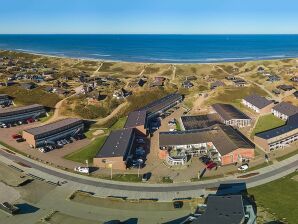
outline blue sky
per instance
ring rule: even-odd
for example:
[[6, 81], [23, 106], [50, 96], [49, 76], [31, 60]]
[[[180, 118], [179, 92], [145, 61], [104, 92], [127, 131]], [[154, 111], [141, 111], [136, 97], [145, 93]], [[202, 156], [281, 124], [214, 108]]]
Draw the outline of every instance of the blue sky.
[[250, 34], [259, 33], [298, 33], [298, 0], [0, 0], [0, 33], [100, 33], [107, 33], [111, 34], [118, 33], [152, 33], [163, 34], [167, 33], [184, 34], [241, 34], [246, 33]]

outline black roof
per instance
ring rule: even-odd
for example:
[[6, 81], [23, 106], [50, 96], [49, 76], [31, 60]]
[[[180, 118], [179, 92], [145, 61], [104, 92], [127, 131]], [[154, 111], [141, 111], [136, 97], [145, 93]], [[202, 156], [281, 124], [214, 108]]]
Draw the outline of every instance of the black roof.
[[291, 116], [296, 114], [297, 112], [298, 114], [298, 107], [291, 104], [287, 102], [282, 102], [277, 105], [273, 107], [273, 109], [279, 112], [288, 116]]
[[123, 129], [112, 131], [96, 156], [96, 158], [117, 157], [123, 157], [124, 161], [126, 156], [127, 151], [132, 143], [131, 140], [133, 138], [134, 130], [133, 128], [126, 128], [128, 129]]
[[244, 98], [244, 100], [248, 102], [258, 108], [261, 109], [273, 103], [273, 102], [269, 100], [264, 97], [257, 95], [251, 95]]
[[240, 195], [219, 196], [211, 195], [213, 196], [208, 196], [207, 201], [207, 208], [205, 212], [200, 216], [199, 215], [198, 219], [192, 222], [194, 224], [230, 224], [240, 224], [244, 222], [245, 218], [245, 214], [242, 196]]
[[19, 114], [26, 113], [39, 110], [45, 110], [45, 107], [41, 105], [37, 104], [33, 104], [33, 105], [24, 106], [20, 107], [11, 107], [0, 109], [0, 116], [4, 116], [13, 115]]
[[218, 115], [215, 113], [213, 114], [202, 115], [192, 116], [182, 116], [181, 119], [182, 122], [185, 130], [188, 130], [205, 128], [209, 127], [215, 124], [220, 123]]
[[126, 122], [124, 128], [130, 128], [139, 126], [143, 125], [144, 126], [146, 125], [147, 113], [146, 111], [133, 111], [128, 114], [128, 117]]
[[68, 126], [73, 126], [78, 125], [83, 123], [83, 120], [82, 120], [78, 118], [67, 118], [65, 119], [59, 120], [55, 122], [44, 125], [37, 127], [25, 130], [25, 132], [27, 132], [37, 137], [40, 135], [45, 135], [43, 134], [51, 133], [59, 129], [66, 129], [70, 127]]
[[240, 119], [252, 119], [245, 114], [233, 106], [229, 104], [225, 104], [217, 103], [218, 104], [213, 104], [212, 107], [218, 114], [221, 118], [225, 120]]
[[182, 95], [177, 93], [173, 93], [166, 96], [151, 103], [140, 109], [138, 110], [143, 110], [148, 112], [149, 113], [155, 113], [161, 110], [174, 102], [182, 99]]
[[298, 112], [297, 114], [290, 116], [287, 122], [287, 124], [273, 129], [259, 133], [256, 134], [256, 136], [257, 136], [264, 139], [270, 139], [287, 133], [293, 130], [298, 129]]

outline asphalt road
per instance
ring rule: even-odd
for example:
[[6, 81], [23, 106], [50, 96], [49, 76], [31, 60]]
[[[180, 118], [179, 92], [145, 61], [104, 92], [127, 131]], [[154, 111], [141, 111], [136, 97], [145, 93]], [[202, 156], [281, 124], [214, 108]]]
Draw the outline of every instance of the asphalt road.
[[286, 165], [271, 171], [261, 174], [245, 179], [239, 179], [223, 181], [216, 181], [215, 179], [213, 183], [203, 184], [204, 183], [193, 184], [173, 185], [155, 186], [152, 184], [146, 186], [142, 186], [138, 185], [132, 186], [131, 184], [126, 186], [122, 184], [112, 183], [100, 182], [99, 180], [95, 181], [73, 176], [50, 169], [23, 159], [16, 155], [10, 154], [0, 150], [0, 155], [16, 162], [21, 162], [31, 167], [32, 168], [56, 177], [69, 181], [71, 181], [86, 185], [111, 189], [120, 190], [142, 192], [173, 192], [195, 190], [217, 187], [221, 184], [236, 183], [245, 183], [247, 184], [252, 183], [266, 179], [283, 172], [298, 167], [298, 161], [295, 161]]

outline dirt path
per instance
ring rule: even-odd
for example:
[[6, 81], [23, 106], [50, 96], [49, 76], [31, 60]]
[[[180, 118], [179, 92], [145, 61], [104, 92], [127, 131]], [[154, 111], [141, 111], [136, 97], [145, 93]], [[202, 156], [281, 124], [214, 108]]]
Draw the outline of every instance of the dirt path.
[[64, 118], [64, 116], [61, 116], [61, 108], [63, 104], [64, 101], [71, 97], [78, 95], [81, 91], [81, 90], [83, 87], [84, 86], [79, 86], [74, 89], [75, 91], [75, 93], [65, 98], [58, 102], [55, 106], [55, 110], [53, 115], [50, 119], [45, 122], [45, 124], [53, 122], [59, 119]]
[[97, 122], [96, 123], [96, 124], [101, 125], [105, 123], [109, 120], [113, 118], [115, 116], [124, 108], [126, 108], [124, 107], [128, 105], [127, 104], [129, 103], [125, 102], [121, 104], [118, 107], [112, 111], [112, 113], [111, 113], [106, 117], [98, 119], [92, 120]]
[[206, 99], [208, 99], [208, 97], [204, 97], [202, 94], [201, 96], [199, 96], [196, 98], [194, 103], [193, 104], [193, 108], [191, 109], [190, 114], [196, 114], [200, 113], [208, 111], [206, 110], [208, 109], [201, 110], [202, 106]]

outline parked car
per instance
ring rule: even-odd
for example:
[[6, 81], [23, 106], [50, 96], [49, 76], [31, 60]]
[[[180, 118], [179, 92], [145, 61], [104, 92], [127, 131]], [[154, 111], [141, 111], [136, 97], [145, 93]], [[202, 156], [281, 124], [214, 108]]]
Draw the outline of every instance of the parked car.
[[142, 138], [138, 138], [137, 137], [136, 142], [140, 144], [144, 144], [145, 142], [146, 141]]
[[209, 169], [210, 170], [214, 168], [215, 167], [217, 167], [217, 163], [213, 162], [210, 163], [206, 166], [208, 170]]
[[16, 138], [16, 142], [21, 143], [19, 142], [24, 142], [26, 140], [22, 138], [18, 138], [17, 140]]
[[150, 172], [146, 173], [144, 173], [142, 177], [142, 182], [144, 182], [148, 181], [151, 177], [152, 173]]
[[13, 139], [17, 139], [22, 138], [22, 135], [18, 134], [13, 134], [12, 137]]
[[81, 173], [89, 174], [89, 167], [76, 167], [75, 166], [74, 171]]
[[207, 156], [203, 156], [199, 158], [200, 160], [201, 161], [205, 164], [207, 165], [208, 161], [209, 163], [211, 159]]
[[248, 169], [249, 168], [248, 164], [244, 164], [239, 167], [238, 168], [239, 171], [244, 171]]
[[174, 201], [173, 203], [173, 207], [176, 209], [182, 208], [183, 206], [183, 201]]
[[33, 118], [29, 118], [28, 120], [27, 118], [27, 123], [33, 123], [34, 121], [34, 119]]

